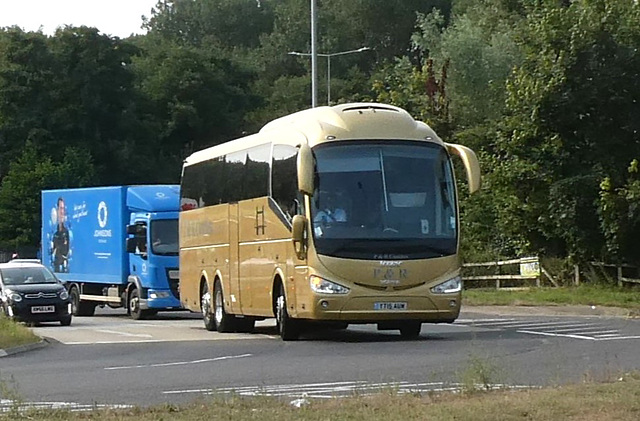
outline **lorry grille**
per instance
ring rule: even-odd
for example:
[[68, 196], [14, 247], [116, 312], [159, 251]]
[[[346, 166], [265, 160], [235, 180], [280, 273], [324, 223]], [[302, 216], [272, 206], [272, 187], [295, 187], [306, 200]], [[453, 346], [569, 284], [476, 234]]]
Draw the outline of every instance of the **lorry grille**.
[[179, 291], [179, 270], [176, 268], [167, 268], [167, 277], [169, 285], [170, 288], [173, 295], [178, 299], [180, 298]]

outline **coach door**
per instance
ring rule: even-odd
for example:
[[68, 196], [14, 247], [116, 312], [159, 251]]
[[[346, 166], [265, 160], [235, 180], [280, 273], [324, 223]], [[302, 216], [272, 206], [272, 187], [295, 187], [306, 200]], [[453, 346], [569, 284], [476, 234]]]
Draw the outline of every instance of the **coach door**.
[[229, 282], [227, 296], [231, 304], [231, 311], [236, 314], [241, 314], [243, 309], [244, 304], [242, 300], [242, 292], [240, 283], [239, 260], [239, 236], [238, 211], [239, 207], [237, 202], [228, 204], [229, 243], [229, 253], [228, 257], [229, 271]]

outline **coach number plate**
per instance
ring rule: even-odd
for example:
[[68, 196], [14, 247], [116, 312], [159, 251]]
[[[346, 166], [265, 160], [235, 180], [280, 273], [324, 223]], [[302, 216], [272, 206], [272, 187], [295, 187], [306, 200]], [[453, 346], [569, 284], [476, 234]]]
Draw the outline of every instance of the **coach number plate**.
[[375, 302], [374, 305], [374, 310], [406, 310], [407, 308], [407, 302]]

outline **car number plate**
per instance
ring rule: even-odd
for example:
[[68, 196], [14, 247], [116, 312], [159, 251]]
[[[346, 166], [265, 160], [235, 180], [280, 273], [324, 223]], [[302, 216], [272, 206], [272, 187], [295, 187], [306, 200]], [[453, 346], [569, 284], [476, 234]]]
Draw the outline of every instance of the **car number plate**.
[[55, 306], [51, 305], [52, 306], [34, 306], [31, 308], [31, 312], [34, 313], [51, 313], [55, 312]]
[[407, 302], [375, 302], [374, 305], [374, 310], [406, 310], [407, 308]]

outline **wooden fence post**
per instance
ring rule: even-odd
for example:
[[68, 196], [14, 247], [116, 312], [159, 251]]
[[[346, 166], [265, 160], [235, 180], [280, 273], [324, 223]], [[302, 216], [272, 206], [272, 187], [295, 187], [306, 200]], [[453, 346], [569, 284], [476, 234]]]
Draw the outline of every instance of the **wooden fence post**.
[[574, 265], [574, 282], [575, 286], [579, 286], [580, 284], [580, 280], [579, 267], [576, 263], [576, 265]]
[[618, 286], [621, 287], [623, 286], [623, 282], [622, 277], [623, 279], [622, 272], [622, 267], [620, 266], [617, 267], [617, 272]]

